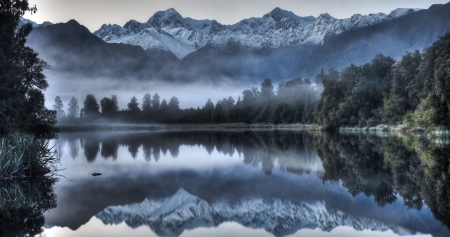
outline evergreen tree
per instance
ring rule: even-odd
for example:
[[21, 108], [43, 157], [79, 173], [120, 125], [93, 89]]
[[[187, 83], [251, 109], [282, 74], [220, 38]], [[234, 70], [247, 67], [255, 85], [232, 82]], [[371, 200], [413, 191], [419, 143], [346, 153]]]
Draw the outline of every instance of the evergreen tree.
[[127, 106], [129, 111], [134, 112], [132, 113], [136, 112], [140, 112], [139, 105], [139, 103], [137, 103], [137, 98], [134, 96], [133, 96]]
[[81, 113], [82, 113], [83, 116], [80, 115], [81, 118], [92, 119], [96, 119], [99, 114], [99, 106], [97, 102], [96, 98], [94, 94], [88, 94], [84, 102], [84, 106]]
[[117, 98], [115, 95], [112, 95], [111, 98], [104, 97], [100, 102], [101, 110], [103, 115], [107, 116], [111, 116], [113, 115], [118, 111]]
[[69, 103], [68, 113], [68, 117], [71, 118], [76, 118], [79, 112], [79, 109], [78, 100], [74, 97], [73, 96]]
[[160, 98], [158, 94], [156, 92], [153, 96], [151, 103], [151, 108], [155, 110], [159, 109], [160, 107]]
[[143, 100], [142, 101], [142, 111], [144, 112], [146, 112], [150, 111], [151, 107], [151, 95], [148, 93], [147, 92], [144, 96]]
[[64, 106], [60, 97], [61, 96], [57, 96], [55, 99], [55, 105], [53, 105], [53, 108], [56, 112], [57, 114], [57, 118], [59, 122], [61, 119], [65, 117], [65, 111], [63, 109]]
[[394, 66], [394, 75], [391, 84], [390, 93], [385, 102], [384, 108], [386, 112], [385, 115], [385, 120], [394, 124], [402, 121], [402, 117], [409, 111], [413, 111], [417, 107], [421, 100], [422, 95], [423, 81], [419, 76], [419, 72], [422, 59], [421, 54], [417, 51], [413, 53], [407, 52], [398, 63]]
[[167, 110], [168, 106], [167, 101], [164, 99], [163, 99], [160, 106], [160, 109], [163, 111]]
[[49, 87], [42, 70], [50, 67], [44, 61], [38, 58], [38, 54], [33, 50], [25, 45], [26, 39], [32, 29], [32, 25], [28, 23], [18, 28], [19, 18], [27, 12], [36, 13], [37, 7], [30, 7], [27, 0], [1, 0], [0, 3], [0, 135], [4, 135], [15, 131], [20, 131], [34, 134], [41, 137], [49, 137], [53, 136], [52, 128], [56, 121], [56, 112], [51, 110], [46, 109], [44, 104], [45, 100], [42, 91]]
[[203, 109], [205, 113], [205, 119], [207, 122], [211, 122], [213, 121], [214, 113], [214, 105], [210, 98], [208, 100], [203, 108]]
[[261, 96], [263, 101], [266, 102], [274, 95], [272, 82], [271, 81], [270, 79], [265, 79], [261, 85]]
[[170, 100], [168, 106], [169, 109], [174, 111], [179, 110], [179, 101], [177, 97], [173, 96]]

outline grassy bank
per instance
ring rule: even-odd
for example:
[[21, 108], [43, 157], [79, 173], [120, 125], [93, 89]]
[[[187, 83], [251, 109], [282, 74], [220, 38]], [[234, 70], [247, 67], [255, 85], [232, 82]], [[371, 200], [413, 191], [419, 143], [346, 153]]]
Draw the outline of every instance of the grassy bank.
[[51, 177], [56, 176], [58, 160], [52, 155], [49, 147], [48, 140], [40, 139], [35, 138], [29, 135], [19, 134], [12, 134], [0, 139], [0, 180], [36, 177]]

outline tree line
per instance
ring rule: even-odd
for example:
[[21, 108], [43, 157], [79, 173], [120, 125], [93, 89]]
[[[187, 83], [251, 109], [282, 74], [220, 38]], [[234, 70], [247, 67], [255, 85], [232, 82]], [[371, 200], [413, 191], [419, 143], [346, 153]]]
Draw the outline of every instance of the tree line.
[[57, 95], [53, 108], [56, 112], [58, 120], [62, 123], [87, 122], [106, 120], [114, 122], [153, 123], [238, 123], [242, 122], [249, 123], [255, 122], [262, 123], [314, 123], [313, 113], [315, 105], [319, 98], [318, 94], [309, 79], [296, 78], [279, 84], [276, 94], [271, 79], [265, 79], [261, 85], [261, 89], [254, 87], [243, 91], [242, 96], [235, 101], [232, 97], [224, 98], [214, 104], [209, 98], [203, 107], [179, 109], [179, 99], [173, 95], [168, 102], [157, 94], [146, 93], [140, 103], [134, 95], [125, 108], [120, 109], [118, 105], [118, 99], [116, 95], [102, 98], [99, 103], [94, 94], [88, 94], [80, 109], [79, 101], [74, 97], [70, 100], [66, 113], [61, 98]]
[[331, 70], [326, 74], [322, 71], [316, 78], [316, 83], [323, 83], [324, 90], [315, 110], [314, 116], [317, 122], [327, 128], [334, 128], [346, 126], [357, 126], [361, 127], [372, 126], [379, 124], [403, 124], [413, 127], [421, 127], [433, 130], [441, 128], [448, 128], [450, 124], [450, 32], [442, 37], [431, 46], [425, 49], [422, 53], [417, 50], [413, 52], [408, 52], [397, 62], [391, 58], [379, 54], [369, 63], [359, 66], [352, 65], [340, 71]]

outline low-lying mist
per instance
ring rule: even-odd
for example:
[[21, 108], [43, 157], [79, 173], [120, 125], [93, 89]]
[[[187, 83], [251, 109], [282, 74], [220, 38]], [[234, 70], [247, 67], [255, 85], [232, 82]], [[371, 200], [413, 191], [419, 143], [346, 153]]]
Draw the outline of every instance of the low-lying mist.
[[81, 109], [87, 94], [95, 94], [98, 103], [104, 97], [110, 98], [112, 94], [117, 96], [119, 109], [126, 109], [128, 104], [134, 95], [138, 100], [139, 106], [141, 106], [144, 95], [149, 92], [153, 96], [156, 92], [160, 97], [160, 102], [164, 99], [168, 102], [172, 96], [178, 97], [180, 109], [203, 107], [209, 98], [215, 103], [219, 100], [230, 96], [237, 101], [238, 97], [242, 95], [242, 91], [253, 87], [260, 87], [260, 84], [241, 83], [231, 82], [231, 80], [223, 80], [214, 83], [205, 81], [191, 83], [148, 81], [133, 79], [127, 79], [121, 80], [105, 78], [92, 79], [76, 75], [66, 75], [61, 80], [61, 73], [53, 74], [49, 71], [46, 73], [49, 86], [45, 92], [46, 99], [45, 104], [47, 108], [52, 109], [55, 102], [55, 97], [60, 96], [66, 110], [72, 97], [77, 98]]

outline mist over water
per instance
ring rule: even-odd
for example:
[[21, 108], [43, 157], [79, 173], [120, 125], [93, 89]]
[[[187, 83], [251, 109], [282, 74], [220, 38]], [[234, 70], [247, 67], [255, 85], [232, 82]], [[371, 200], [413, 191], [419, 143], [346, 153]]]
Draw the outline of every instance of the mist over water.
[[209, 82], [180, 83], [174, 82], [163, 82], [151, 80], [146, 81], [127, 78], [122, 80], [105, 78], [86, 78], [82, 76], [72, 75], [74, 74], [64, 76], [64, 80], [61, 80], [61, 74], [57, 74], [47, 73], [47, 79], [50, 85], [45, 92], [46, 99], [45, 104], [47, 108], [53, 108], [55, 96], [60, 96], [66, 109], [69, 102], [72, 97], [78, 98], [81, 109], [87, 94], [95, 94], [98, 103], [104, 97], [110, 98], [112, 94], [117, 96], [119, 109], [126, 109], [130, 99], [135, 95], [137, 99], [140, 107], [142, 104], [142, 99], [147, 92], [153, 96], [156, 92], [160, 97], [161, 102], [164, 98], [168, 102], [172, 96], [178, 97], [180, 109], [195, 108], [204, 106], [208, 99], [212, 100], [214, 104], [219, 100], [232, 96], [236, 102], [240, 95], [242, 100], [242, 91], [254, 87], [260, 87], [260, 83], [236, 83], [224, 80], [215, 83]]

